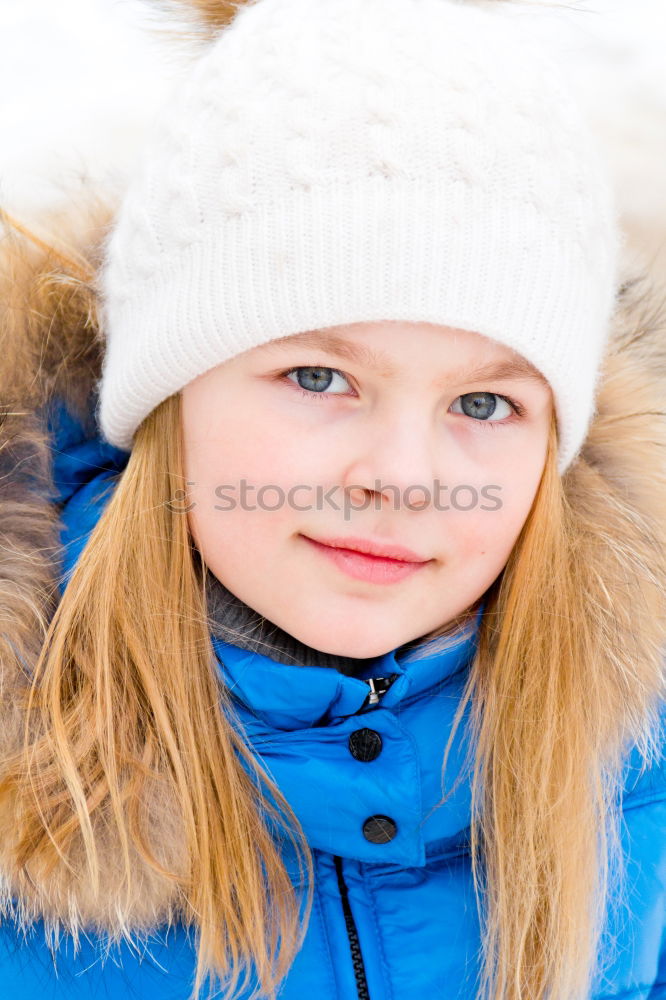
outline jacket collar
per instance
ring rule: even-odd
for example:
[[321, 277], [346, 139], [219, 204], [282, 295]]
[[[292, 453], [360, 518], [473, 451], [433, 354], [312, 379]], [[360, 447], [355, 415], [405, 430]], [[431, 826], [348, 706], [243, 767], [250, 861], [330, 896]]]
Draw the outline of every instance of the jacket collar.
[[409, 652], [394, 650], [364, 663], [364, 667], [354, 677], [325, 666], [305, 666], [282, 662], [258, 652], [246, 650], [212, 635], [212, 641], [222, 679], [235, 698], [246, 709], [269, 726], [279, 730], [292, 730], [322, 726], [360, 712], [373, 704], [372, 691], [384, 685], [371, 685], [371, 679], [389, 679], [390, 687], [378, 696], [383, 707], [396, 712], [404, 701], [420, 696], [469, 664], [476, 649], [479, 626], [485, 603], [481, 603], [473, 623], [456, 638], [445, 642], [436, 638]]
[[[471, 809], [469, 780], [460, 780], [467, 745], [464, 729], [457, 731], [444, 779], [449, 798], [442, 804], [442, 760], [465, 674], [477, 648], [479, 628], [484, 605], [460, 636], [443, 643], [438, 638], [408, 652], [394, 650], [378, 657], [356, 677], [326, 667], [285, 664], [213, 637], [213, 644], [221, 676], [234, 701], [234, 707], [253, 750], [292, 808], [311, 848], [370, 864], [422, 868], [430, 856], [466, 851]], [[355, 733], [366, 728], [382, 741], [379, 755], [369, 762], [354, 758], [351, 742]], [[375, 817], [388, 817], [394, 832], [388, 841], [378, 843], [366, 835], [367, 824]], [[369, 679], [388, 678], [391, 686], [371, 704]]]

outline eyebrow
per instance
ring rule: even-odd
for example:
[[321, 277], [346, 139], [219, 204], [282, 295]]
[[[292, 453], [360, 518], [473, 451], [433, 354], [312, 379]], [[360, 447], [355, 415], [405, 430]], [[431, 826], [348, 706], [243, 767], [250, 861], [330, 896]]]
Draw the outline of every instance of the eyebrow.
[[[399, 380], [400, 373], [385, 354], [360, 343], [353, 343], [331, 332], [315, 330], [272, 340], [263, 345], [267, 349], [290, 349], [296, 347], [308, 347], [321, 350], [345, 360], [368, 367], [388, 380], [395, 381]], [[458, 368], [448, 373], [445, 381], [464, 382], [488, 379], [499, 380], [519, 380], [536, 382], [546, 387], [550, 386], [547, 379], [525, 359], [518, 356], [514, 359], [481, 364], [473, 368]]]

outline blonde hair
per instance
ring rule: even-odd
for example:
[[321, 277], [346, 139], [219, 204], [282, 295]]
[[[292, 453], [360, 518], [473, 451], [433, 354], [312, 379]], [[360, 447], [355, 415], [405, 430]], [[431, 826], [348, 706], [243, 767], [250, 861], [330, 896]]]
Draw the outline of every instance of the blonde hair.
[[[651, 646], [643, 622], [652, 615], [663, 624], [663, 601], [659, 590], [660, 568], [655, 574], [650, 562], [663, 567], [663, 553], [651, 552], [652, 538], [630, 507], [601, 487], [601, 476], [582, 459], [563, 479], [557, 472], [556, 424], [553, 416], [546, 464], [531, 510], [502, 574], [488, 591], [476, 658], [459, 704], [445, 756], [468, 703], [471, 707], [468, 764], [473, 751], [471, 848], [474, 882], [483, 922], [480, 996], [495, 998], [588, 998], [603, 967], [596, 962], [605, 920], [624, 900], [625, 874], [619, 824], [626, 746], [636, 735], [646, 762], [658, 753], [657, 724], [644, 726], [654, 708], [649, 672], [660, 652]], [[615, 588], [618, 581], [638, 599], [633, 604]], [[612, 962], [612, 942], [607, 943], [606, 963]]]
[[[233, 996], [242, 973], [256, 973], [257, 994], [273, 997], [303, 942], [312, 903], [313, 862], [297, 818], [248, 745], [230, 697], [217, 673], [206, 616], [204, 573], [184, 516], [170, 502], [184, 481], [179, 394], [161, 403], [139, 427], [129, 461], [76, 564], [46, 634], [27, 698], [24, 746], [3, 762], [0, 797], [22, 888], [49, 883], [49, 875], [63, 863], [72, 874], [79, 923], [92, 913], [97, 930], [115, 926], [128, 940], [164, 921], [182, 920], [197, 933], [196, 996], [207, 979]], [[562, 479], [556, 471], [557, 437], [553, 419], [543, 474], [531, 509], [504, 571], [488, 591], [479, 640], [443, 763], [467, 705], [471, 706], [468, 765], [472, 766], [472, 870], [482, 924], [482, 964], [478, 995], [495, 1000], [570, 1000], [588, 997], [604, 906], [611, 886], [622, 884], [617, 803], [626, 741], [643, 734], [639, 747], [646, 759], [656, 750], [649, 727], [657, 633], [663, 636], [664, 555], [655, 530], [639, 516], [625, 485], [605, 482], [596, 464], [616, 431], [601, 420], [587, 451]], [[285, 843], [293, 846], [298, 863], [297, 887], [306, 886], [304, 914], [280, 850]], [[166, 913], [151, 907], [151, 888], [169, 886], [171, 903]], [[72, 893], [50, 900], [52, 914], [72, 912]], [[174, 836], [156, 841], [152, 830], [171, 822]]]
[[[27, 703], [32, 732], [25, 774], [13, 771], [21, 807], [15, 816], [22, 829], [17, 861], [43, 877], [60, 854], [86, 879], [93, 898], [104, 892], [110, 877], [123, 888], [128, 901], [134, 894], [132, 855], [137, 851], [157, 876], [172, 881], [179, 914], [198, 929], [199, 957], [195, 995], [200, 989], [206, 969], [232, 972], [229, 990], [232, 997], [245, 958], [252, 956], [263, 991], [271, 996], [300, 945], [296, 929], [297, 898], [263, 814], [291, 839], [306, 867], [311, 859], [280, 816], [280, 809], [298, 831], [298, 821], [277, 787], [263, 774], [249, 749], [229, 696], [218, 678], [206, 621], [201, 576], [184, 517], [168, 501], [182, 481], [178, 397], [171, 397], [149, 415], [137, 434], [131, 456], [72, 573], [48, 631]], [[172, 843], [154, 843], [150, 820], [168, 808], [178, 819]], [[101, 870], [100, 847], [112, 839], [116, 870]], [[266, 781], [277, 807], [260, 787]]]

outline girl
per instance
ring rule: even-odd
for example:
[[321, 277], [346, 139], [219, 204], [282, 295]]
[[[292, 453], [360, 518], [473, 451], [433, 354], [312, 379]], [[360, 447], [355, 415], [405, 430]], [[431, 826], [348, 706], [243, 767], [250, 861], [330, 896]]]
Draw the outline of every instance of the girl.
[[666, 886], [666, 772], [662, 763], [664, 604], [664, 351], [655, 294], [637, 277], [620, 279], [618, 230], [606, 179], [567, 90], [506, 5], [430, 0], [260, 0], [241, 7], [208, 0], [200, 5], [213, 27], [211, 42], [156, 126], [140, 169], [117, 212], [98, 205], [64, 251], [6, 219], [2, 394], [2, 746], [0, 802], [3, 909], [0, 960], [1, 996], [64, 998], [201, 996], [400, 1000], [432, 997], [519, 1000], [666, 997], [666, 952], [662, 948]]

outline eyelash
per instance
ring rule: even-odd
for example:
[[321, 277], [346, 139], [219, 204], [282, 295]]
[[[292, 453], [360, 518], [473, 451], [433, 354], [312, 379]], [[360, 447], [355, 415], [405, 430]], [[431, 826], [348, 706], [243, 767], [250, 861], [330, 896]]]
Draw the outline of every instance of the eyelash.
[[[340, 375], [348, 381], [348, 376], [341, 370], [317, 364], [296, 366], [278, 373], [278, 379], [287, 382], [297, 391], [308, 400], [314, 399], [329, 399], [346, 395], [339, 393], [328, 394], [324, 393], [317, 393], [310, 390], [305, 390], [286, 377], [297, 371], [307, 368], [320, 368]], [[525, 411], [523, 406], [509, 396], [496, 393], [491, 394], [505, 401], [513, 410], [516, 417], [522, 417]], [[482, 425], [486, 428], [494, 430], [499, 426], [508, 423], [513, 418], [506, 418], [500, 421], [480, 420], [474, 420], [474, 422]]]

